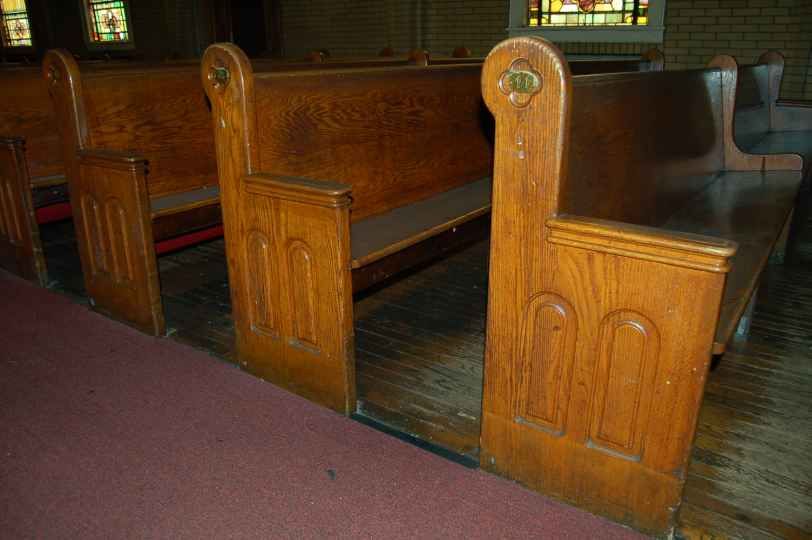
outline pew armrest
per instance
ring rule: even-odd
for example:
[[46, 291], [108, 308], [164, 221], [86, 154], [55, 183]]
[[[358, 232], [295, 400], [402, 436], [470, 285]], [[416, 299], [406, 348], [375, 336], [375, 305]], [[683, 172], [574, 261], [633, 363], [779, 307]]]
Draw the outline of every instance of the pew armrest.
[[718, 273], [727, 273], [730, 269], [729, 259], [736, 253], [737, 243], [712, 237], [617, 222], [563, 214], [549, 219], [546, 223], [549, 230], [548, 239], [551, 243], [656, 262], [681, 267]]
[[100, 149], [82, 149], [77, 152], [81, 165], [109, 168], [127, 169], [132, 170], [146, 165], [146, 158], [137, 153], [131, 151], [127, 151]]
[[349, 197], [351, 188], [345, 184], [333, 182], [263, 173], [257, 173], [244, 178], [245, 189], [249, 193], [296, 202], [336, 208], [348, 206], [350, 202]]

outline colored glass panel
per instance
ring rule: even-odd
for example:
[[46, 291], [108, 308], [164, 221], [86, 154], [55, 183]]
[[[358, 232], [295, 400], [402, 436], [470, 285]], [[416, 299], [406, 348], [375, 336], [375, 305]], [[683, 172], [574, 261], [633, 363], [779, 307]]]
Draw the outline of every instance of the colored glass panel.
[[2, 42], [5, 47], [29, 47], [33, 45], [29, 18], [25, 0], [0, 0], [0, 20], [2, 20], [2, 26], [0, 33], [2, 36]]
[[87, 0], [89, 34], [92, 41], [101, 43], [112, 42], [126, 42], [130, 40], [129, 22], [127, 16], [125, 2], [121, 0]]
[[648, 24], [648, 16], [649, 0], [528, 0], [528, 26], [534, 27], [543, 26], [618, 26], [629, 25], [642, 26]]

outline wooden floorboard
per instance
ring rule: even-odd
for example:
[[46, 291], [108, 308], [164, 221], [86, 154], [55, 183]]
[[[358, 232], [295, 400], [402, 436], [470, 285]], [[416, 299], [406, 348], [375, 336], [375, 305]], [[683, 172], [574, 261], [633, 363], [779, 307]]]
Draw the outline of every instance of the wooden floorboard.
[[[793, 235], [796, 242], [786, 265], [770, 265], [759, 293], [749, 337], [735, 341], [709, 377], [687, 480], [678, 535], [687, 538], [812, 538], [812, 289], [812, 222]], [[481, 242], [367, 292], [355, 302], [359, 414], [386, 426], [475, 460], [478, 451], [487, 290], [488, 242]], [[233, 333], [223, 240], [217, 240], [159, 258], [163, 298], [171, 338], [186, 343], [233, 362]], [[70, 222], [43, 227], [43, 238], [53, 287], [81, 301], [84, 293]]]

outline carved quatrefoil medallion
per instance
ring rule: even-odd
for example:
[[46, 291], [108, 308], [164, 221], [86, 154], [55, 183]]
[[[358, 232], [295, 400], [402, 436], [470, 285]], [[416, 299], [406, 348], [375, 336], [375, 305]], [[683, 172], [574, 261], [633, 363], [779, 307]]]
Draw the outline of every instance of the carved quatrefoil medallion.
[[56, 85], [61, 77], [61, 72], [57, 67], [52, 65], [48, 68], [47, 77], [51, 85]]
[[527, 59], [521, 58], [512, 62], [508, 70], [502, 73], [498, 83], [501, 92], [507, 96], [512, 104], [517, 107], [524, 107], [528, 105], [535, 94], [539, 92], [542, 86], [543, 82], [541, 74], [533, 68]]
[[209, 69], [208, 78], [211, 81], [214, 88], [219, 91], [224, 91], [230, 80], [230, 72], [225, 66], [219, 65], [214, 65]]

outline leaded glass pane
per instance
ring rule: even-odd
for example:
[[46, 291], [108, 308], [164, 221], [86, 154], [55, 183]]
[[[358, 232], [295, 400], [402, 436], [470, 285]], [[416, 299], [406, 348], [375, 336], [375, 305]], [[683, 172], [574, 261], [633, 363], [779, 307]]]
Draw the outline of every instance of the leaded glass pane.
[[0, 19], [2, 19], [2, 41], [4, 46], [9, 47], [29, 47], [33, 45], [32, 41], [29, 17], [25, 0], [0, 0]]
[[646, 25], [648, 21], [648, 14], [649, 0], [528, 0], [528, 26], [593, 26]]
[[125, 42], [130, 40], [130, 33], [124, 0], [87, 0], [89, 30], [91, 40], [95, 42]]

